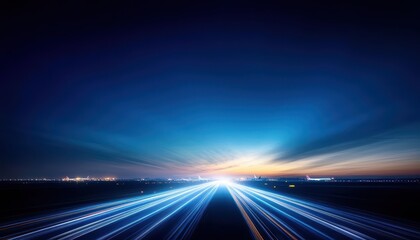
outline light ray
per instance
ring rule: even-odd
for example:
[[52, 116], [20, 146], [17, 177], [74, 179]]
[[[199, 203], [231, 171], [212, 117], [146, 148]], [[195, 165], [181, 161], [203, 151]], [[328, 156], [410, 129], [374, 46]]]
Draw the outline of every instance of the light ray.
[[[143, 197], [137, 197], [93, 205], [72, 210], [25, 220], [4, 225], [0, 227], [2, 231], [0, 236], [9, 239], [32, 239], [36, 238], [61, 239], [75, 239], [83, 236], [88, 238], [103, 239], [117, 238], [129, 233], [131, 239], [141, 239], [152, 232], [167, 220], [177, 216], [176, 224], [168, 232], [168, 236], [182, 236], [186, 237], [191, 234], [194, 227], [198, 222], [203, 212], [219, 185], [217, 182], [211, 182]], [[133, 233], [133, 227], [141, 229]]]
[[254, 188], [223, 179], [151, 195], [120, 200], [90, 205], [70, 210], [22, 220], [0, 226], [0, 238], [11, 239], [57, 239], [64, 240], [81, 238], [105, 240], [106, 239], [142, 239], [146, 237], [164, 239], [189, 239], [213, 196], [221, 185], [227, 188], [250, 230], [254, 239], [341, 239], [345, 238], [354, 239], [414, 239], [420, 236], [418, 229], [408, 227], [380, 218], [347, 210], [346, 211], [316, 203]]
[[311, 202], [289, 197], [283, 195], [257, 189], [235, 183], [231, 183], [227, 186], [238, 207], [241, 209], [242, 214], [250, 229], [256, 239], [284, 239], [282, 238], [291, 239], [335, 239], [339, 238], [360, 239], [412, 239], [418, 237], [420, 232], [377, 217], [336, 209]]

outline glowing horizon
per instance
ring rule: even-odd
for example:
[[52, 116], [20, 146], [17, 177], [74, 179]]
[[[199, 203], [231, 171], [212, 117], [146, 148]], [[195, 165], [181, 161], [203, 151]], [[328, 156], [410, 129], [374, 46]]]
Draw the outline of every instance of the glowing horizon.
[[[211, 175], [256, 175], [271, 176], [294, 175], [420, 175], [420, 101], [417, 60], [417, 32], [408, 27], [414, 23], [404, 11], [396, 12], [392, 9], [367, 14], [354, 6], [339, 7], [344, 19], [314, 16], [311, 8], [295, 11], [303, 6], [276, 6], [260, 12], [258, 7], [233, 8], [231, 14], [227, 14], [218, 7], [209, 11], [198, 10], [200, 17], [187, 6], [172, 6], [183, 13], [168, 22], [166, 18], [177, 12], [169, 8], [163, 12], [145, 9], [161, 8], [160, 4], [139, 2], [137, 7], [114, 19], [116, 24], [97, 26], [108, 22], [109, 15], [94, 11], [84, 20], [74, 17], [63, 19], [63, 27], [58, 29], [53, 21], [49, 22], [36, 11], [28, 11], [6, 32], [3, 46], [8, 46], [4, 70], [1, 74], [0, 143], [0, 178], [13, 178], [83, 176], [145, 177]], [[35, 31], [40, 25], [46, 29], [42, 33]], [[306, 5], [314, 4], [313, 9], [324, 9], [309, 1]], [[22, 29], [24, 36], [13, 29]], [[358, 12], [360, 18], [354, 18], [354, 12]], [[120, 19], [132, 19], [132, 24]], [[378, 25], [378, 21], [385, 21], [386, 25]], [[311, 31], [316, 26], [322, 31]], [[361, 20], [349, 25], [355, 19]]]

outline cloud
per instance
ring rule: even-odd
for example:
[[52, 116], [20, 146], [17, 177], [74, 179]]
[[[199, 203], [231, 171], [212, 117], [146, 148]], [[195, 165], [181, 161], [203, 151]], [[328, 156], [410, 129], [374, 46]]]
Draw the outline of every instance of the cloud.
[[279, 174], [304, 174], [351, 175], [399, 175], [412, 174], [416, 175], [420, 174], [420, 129], [418, 125], [413, 125], [364, 138], [361, 138], [351, 141], [332, 143], [333, 138], [330, 139], [331, 143], [329, 145], [324, 142], [318, 145], [314, 143], [312, 148], [300, 148], [305, 150], [298, 153], [278, 156], [274, 159], [272, 164], [274, 169], [271, 173], [278, 171]]

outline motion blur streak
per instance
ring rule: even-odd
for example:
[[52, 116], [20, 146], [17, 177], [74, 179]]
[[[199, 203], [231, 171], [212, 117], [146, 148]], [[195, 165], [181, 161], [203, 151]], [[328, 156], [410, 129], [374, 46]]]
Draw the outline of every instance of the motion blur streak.
[[383, 219], [363, 214], [340, 210], [311, 202], [290, 197], [226, 181], [214, 181], [147, 196], [137, 197], [86, 206], [71, 210], [24, 220], [0, 226], [0, 238], [11, 239], [74, 239], [82, 237], [88, 239], [142, 239], [146, 238], [155, 239], [187, 239], [191, 237], [207, 206], [220, 185], [227, 187], [234, 201], [238, 207], [248, 226], [252, 235], [256, 239], [363, 239], [414, 239], [420, 236], [420, 232]]
[[140, 239], [145, 237], [150, 234], [156, 234], [153, 230], [169, 221], [170, 221], [170, 227], [165, 227], [166, 231], [159, 231], [159, 238], [187, 238], [192, 232], [199, 220], [203, 212], [219, 185], [217, 182], [211, 182], [189, 187], [165, 192], [148, 196], [132, 198], [89, 206], [55, 214], [48, 215], [9, 224], [0, 227], [2, 237], [9, 239], [74, 239], [82, 236], [91, 239], [109, 239], [113, 238], [136, 239]]
[[293, 198], [233, 183], [229, 183], [227, 186], [236, 203], [241, 210], [243, 209], [242, 213], [255, 238], [274, 239], [341, 239], [345, 238], [356, 239], [410, 239], [417, 238], [420, 233], [418, 231], [397, 225], [388, 221], [374, 217], [340, 210], [306, 201]]

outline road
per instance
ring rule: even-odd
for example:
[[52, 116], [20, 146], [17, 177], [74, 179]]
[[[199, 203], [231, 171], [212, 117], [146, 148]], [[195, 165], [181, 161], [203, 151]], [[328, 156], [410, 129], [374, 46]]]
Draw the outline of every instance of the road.
[[288, 239], [418, 239], [420, 232], [415, 226], [405, 226], [397, 222], [358, 212], [335, 207], [239, 184], [233, 182], [213, 181], [163, 192], [80, 206], [69, 208], [63, 211], [54, 211], [34, 217], [30, 217], [7, 223], [0, 224], [0, 239], [139, 239]]
[[207, 207], [199, 223], [192, 236], [192, 239], [245, 239], [252, 239], [252, 236], [247, 225], [242, 216], [231, 195], [225, 186], [221, 185], [218, 189], [212, 200]]

